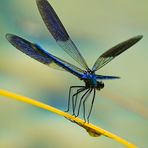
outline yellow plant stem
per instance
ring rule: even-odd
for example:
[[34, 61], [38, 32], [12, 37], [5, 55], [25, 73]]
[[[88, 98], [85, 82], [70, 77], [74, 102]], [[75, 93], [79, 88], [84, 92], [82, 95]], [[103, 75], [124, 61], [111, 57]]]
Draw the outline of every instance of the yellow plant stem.
[[41, 108], [52, 112], [64, 117], [65, 117], [71, 121], [77, 124], [86, 129], [89, 134], [94, 137], [96, 137], [102, 135], [106, 136], [107, 137], [111, 138], [115, 140], [129, 148], [137, 148], [136, 146], [123, 139], [118, 136], [99, 127], [95, 126], [94, 125], [89, 123], [85, 123], [84, 120], [81, 119], [77, 117], [76, 119], [74, 116], [73, 116], [67, 113], [53, 107], [48, 105], [32, 99], [27, 97], [16, 94], [5, 90], [0, 89], [0, 95], [3, 96], [20, 101], [25, 102], [25, 103], [33, 105]]

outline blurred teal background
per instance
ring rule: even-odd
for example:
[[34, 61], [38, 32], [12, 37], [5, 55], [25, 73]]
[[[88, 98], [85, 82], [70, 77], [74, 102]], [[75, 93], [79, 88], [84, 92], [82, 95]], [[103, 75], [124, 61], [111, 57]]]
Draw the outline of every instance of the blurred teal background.
[[[60, 1], [56, 0], [49, 0], [62, 21], [70, 35], [91, 67], [95, 61], [103, 52], [115, 45], [127, 39], [136, 35], [144, 35], [144, 38], [130, 49], [118, 57], [100, 70], [98, 74], [116, 75], [121, 77], [121, 80], [105, 81], [105, 88], [101, 91], [97, 93], [95, 103], [91, 117], [91, 122], [104, 128], [120, 136], [142, 148], [148, 147], [147, 139], [148, 135], [148, 98], [148, 70], [147, 66], [148, 60], [148, 0], [137, 1], [133, 0], [109, 0], [111, 1], [103, 0], [64, 0]], [[83, 83], [75, 77], [68, 73], [49, 68], [25, 55], [20, 52], [12, 46], [8, 42], [5, 38], [5, 33], [14, 33], [33, 42], [36, 42], [52, 54], [74, 63], [74, 61], [61, 50], [48, 32], [41, 18], [36, 5], [35, 0], [0, 0], [0, 88], [4, 89], [33, 98], [63, 110], [66, 109], [69, 85], [83, 85]], [[88, 148], [107, 148], [112, 147], [114, 148], [125, 147], [115, 141], [105, 137], [95, 138], [90, 137], [85, 131], [76, 125], [69, 122], [63, 118], [54, 114], [21, 102], [10, 100], [0, 96], [0, 148], [45, 148], [49, 147], [60, 148], [62, 147], [67, 148], [83, 147]]]

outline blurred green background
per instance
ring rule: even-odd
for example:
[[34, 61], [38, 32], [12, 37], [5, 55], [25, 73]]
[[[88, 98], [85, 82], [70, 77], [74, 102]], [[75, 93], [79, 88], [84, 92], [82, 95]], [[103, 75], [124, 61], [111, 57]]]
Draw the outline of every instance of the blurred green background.
[[[144, 35], [144, 38], [130, 49], [118, 57], [100, 70], [98, 74], [116, 75], [121, 77], [121, 80], [105, 81], [105, 88], [97, 93], [95, 103], [91, 117], [91, 122], [104, 128], [120, 136], [142, 148], [148, 147], [147, 139], [148, 133], [148, 100], [147, 102], [148, 94], [148, 71], [147, 67], [148, 59], [148, 0], [137, 1], [133, 0], [108, 0], [64, 0], [60, 1], [56, 0], [49, 0], [62, 21], [65, 27], [85, 58], [89, 65], [91, 67], [100, 54], [115, 45], [127, 39], [136, 35]], [[25, 55], [20, 52], [8, 43], [5, 37], [5, 33], [14, 33], [33, 42], [37, 42], [39, 44], [52, 54], [74, 63], [74, 61], [61, 50], [48, 32], [41, 18], [36, 5], [35, 0], [0, 0], [0, 88], [4, 89], [30, 97], [48, 104], [63, 110], [66, 109], [69, 85], [83, 85], [83, 83], [75, 77], [68, 73], [49, 68]], [[88, 148], [99, 148], [97, 147], [107, 148], [111, 147], [116, 148], [125, 147], [115, 141], [105, 137], [95, 138], [90, 137], [85, 131], [76, 125], [69, 122], [63, 118], [51, 113], [24, 103], [0, 97], [0, 148], [45, 148], [49, 147], [60, 148], [62, 147], [67, 148], [83, 147]]]

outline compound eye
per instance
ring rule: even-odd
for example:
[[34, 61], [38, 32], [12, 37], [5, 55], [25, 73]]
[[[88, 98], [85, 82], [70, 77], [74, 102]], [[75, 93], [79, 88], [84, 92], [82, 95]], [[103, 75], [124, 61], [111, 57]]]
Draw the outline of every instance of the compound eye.
[[104, 88], [104, 83], [102, 82], [97, 82], [97, 87], [99, 90], [103, 88]]
[[104, 83], [101, 83], [101, 88], [104, 88]]

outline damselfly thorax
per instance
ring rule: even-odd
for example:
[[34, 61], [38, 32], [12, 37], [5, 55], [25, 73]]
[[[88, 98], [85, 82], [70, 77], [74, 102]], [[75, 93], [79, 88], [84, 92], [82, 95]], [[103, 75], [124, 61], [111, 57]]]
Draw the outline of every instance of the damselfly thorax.
[[82, 79], [85, 83], [85, 87], [88, 88], [92, 88], [100, 90], [101, 89], [104, 87], [104, 83], [101, 81], [97, 81], [97, 79], [96, 74], [92, 71], [87, 71], [89, 72], [85, 72], [82, 78]]

